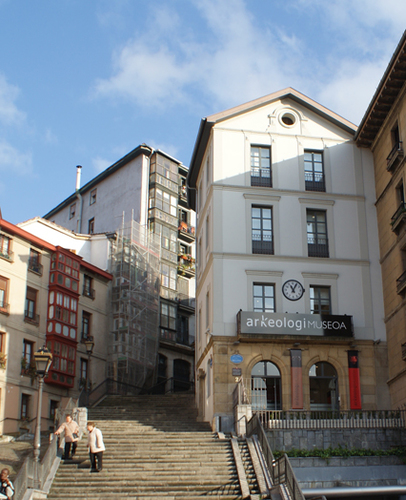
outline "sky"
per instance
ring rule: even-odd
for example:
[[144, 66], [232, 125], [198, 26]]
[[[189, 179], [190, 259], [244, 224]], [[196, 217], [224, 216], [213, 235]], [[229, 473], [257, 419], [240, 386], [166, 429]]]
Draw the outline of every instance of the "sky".
[[142, 143], [164, 151], [188, 166], [190, 161], [201, 118], [287, 87], [292, 87], [356, 124], [360, 122], [406, 26], [406, 8], [402, 0], [38, 0], [0, 0], [0, 207], [3, 218], [13, 223], [44, 215], [75, 191], [76, 165], [82, 165], [82, 185]]

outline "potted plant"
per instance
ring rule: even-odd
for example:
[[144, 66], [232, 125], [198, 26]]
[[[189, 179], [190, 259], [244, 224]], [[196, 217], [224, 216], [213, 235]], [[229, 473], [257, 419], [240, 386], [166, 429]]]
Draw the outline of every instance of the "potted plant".
[[37, 375], [36, 371], [36, 367], [35, 360], [32, 358], [29, 364], [25, 357], [22, 357], [21, 362], [21, 374], [29, 376], [31, 380], [32, 385]]
[[7, 356], [6, 354], [2, 353], [0, 353], [0, 369], [4, 369], [6, 368]]

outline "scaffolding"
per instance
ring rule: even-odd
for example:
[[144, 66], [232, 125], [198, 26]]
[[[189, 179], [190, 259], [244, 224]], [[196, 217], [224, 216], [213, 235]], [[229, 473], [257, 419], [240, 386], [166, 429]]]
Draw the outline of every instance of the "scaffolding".
[[157, 363], [159, 340], [159, 322], [160, 264], [160, 244], [156, 236], [133, 220], [125, 226], [124, 220], [121, 229], [117, 231], [117, 237], [111, 248], [110, 263], [113, 276], [112, 303], [112, 324], [110, 348], [108, 359], [108, 377], [140, 388], [151, 383]]

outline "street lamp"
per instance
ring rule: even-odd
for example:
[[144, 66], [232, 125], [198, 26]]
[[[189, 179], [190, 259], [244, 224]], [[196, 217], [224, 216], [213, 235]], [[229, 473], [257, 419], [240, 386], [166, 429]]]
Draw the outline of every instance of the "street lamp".
[[39, 475], [39, 467], [40, 445], [41, 422], [42, 404], [42, 396], [44, 379], [52, 363], [52, 353], [44, 346], [34, 353], [34, 357], [36, 366], [36, 373], [38, 377], [39, 383], [38, 395], [37, 416], [36, 427], [34, 439], [34, 487], [38, 489], [41, 485]]
[[89, 359], [93, 351], [94, 345], [95, 345], [93, 336], [88, 336], [84, 341], [85, 347], [86, 345], [86, 350], [89, 357]]

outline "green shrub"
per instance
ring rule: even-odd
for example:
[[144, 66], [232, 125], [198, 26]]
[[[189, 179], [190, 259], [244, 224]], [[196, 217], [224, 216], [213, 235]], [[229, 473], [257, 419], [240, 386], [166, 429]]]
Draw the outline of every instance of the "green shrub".
[[286, 453], [290, 457], [320, 457], [328, 462], [331, 457], [354, 457], [377, 456], [396, 456], [402, 459], [402, 462], [406, 464], [406, 447], [400, 446], [392, 448], [388, 450], [377, 450], [357, 448], [348, 448], [340, 445], [335, 448], [330, 447], [325, 449], [321, 449], [315, 448], [311, 450], [293, 448], [285, 452], [277, 450], [273, 452], [275, 459], [276, 459]]

